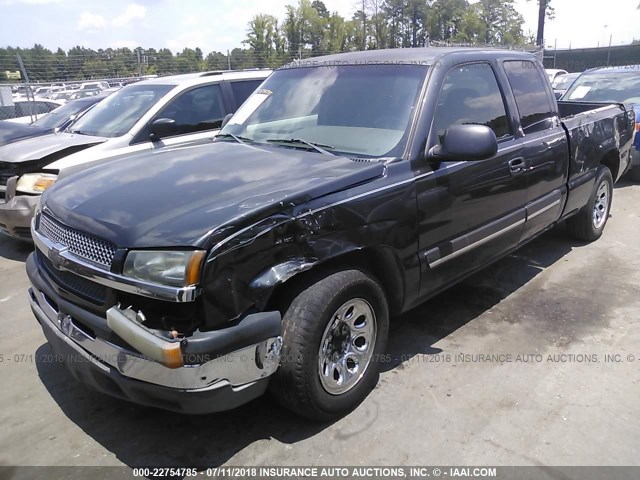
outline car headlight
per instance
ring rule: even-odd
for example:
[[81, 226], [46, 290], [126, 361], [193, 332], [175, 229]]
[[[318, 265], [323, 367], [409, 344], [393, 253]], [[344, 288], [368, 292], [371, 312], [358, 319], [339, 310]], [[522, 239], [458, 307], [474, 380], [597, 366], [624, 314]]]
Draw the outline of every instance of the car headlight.
[[30, 194], [40, 194], [43, 192], [55, 182], [57, 178], [57, 174], [43, 173], [27, 173], [20, 177], [17, 182], [16, 189], [18, 192]]
[[188, 251], [134, 251], [128, 253], [124, 265], [123, 274], [129, 277], [148, 282], [179, 287], [194, 285], [199, 282], [201, 269], [206, 252], [202, 250]]

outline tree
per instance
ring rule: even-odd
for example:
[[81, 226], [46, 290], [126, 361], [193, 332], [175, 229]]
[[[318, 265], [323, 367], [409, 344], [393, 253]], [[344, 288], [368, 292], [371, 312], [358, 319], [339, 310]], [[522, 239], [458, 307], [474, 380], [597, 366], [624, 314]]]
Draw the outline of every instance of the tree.
[[[472, 22], [473, 27], [477, 29], [477, 17], [469, 6], [467, 0], [439, 0], [433, 4], [428, 16], [428, 25], [430, 40], [437, 41], [449, 42], [460, 36], [461, 32], [464, 27], [470, 33], [468, 22]], [[470, 12], [473, 16], [465, 15]]]
[[276, 59], [278, 51], [282, 46], [280, 39], [280, 33], [277, 20], [274, 16], [266, 14], [256, 14], [249, 23], [249, 30], [247, 35], [247, 39], [242, 42], [249, 45], [254, 55], [260, 61], [258, 66], [263, 67], [272, 66]]
[[314, 8], [320, 17], [326, 20], [330, 19], [330, 14], [325, 4], [320, 0], [314, 0], [311, 4], [312, 8]]
[[544, 47], [544, 33], [545, 23], [546, 19], [555, 19], [555, 10], [550, 6], [551, 0], [537, 0], [539, 8], [538, 11], [538, 21], [536, 41], [536, 46]]
[[487, 45], [511, 45], [524, 43], [524, 36], [522, 30], [524, 19], [515, 9], [513, 5], [514, 0], [481, 0], [473, 5], [476, 10], [481, 23], [481, 41]]
[[226, 70], [228, 67], [228, 59], [226, 55], [220, 52], [214, 52], [209, 53], [205, 59], [206, 69], [209, 70]]

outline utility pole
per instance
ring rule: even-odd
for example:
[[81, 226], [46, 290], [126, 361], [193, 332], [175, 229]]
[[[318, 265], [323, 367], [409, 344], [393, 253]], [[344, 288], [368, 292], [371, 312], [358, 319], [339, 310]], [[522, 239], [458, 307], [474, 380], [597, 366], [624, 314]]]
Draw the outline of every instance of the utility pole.
[[537, 38], [536, 42], [537, 46], [544, 48], [544, 31], [545, 23], [546, 11], [548, 0], [538, 0], [539, 4], [538, 21]]
[[227, 48], [227, 56], [228, 70], [231, 70], [231, 61], [230, 52]]
[[608, 49], [607, 58], [607, 62], [606, 66], [608, 67], [610, 63], [610, 57], [612, 42], [612, 34], [610, 34], [609, 46]]
[[[27, 87], [27, 99], [28, 101], [31, 94], [31, 100], [34, 100], [33, 92], [31, 91], [30, 82], [27, 72], [20, 54], [17, 54], [17, 58], [22, 75], [25, 80]], [[31, 121], [32, 122], [35, 120], [33, 116], [33, 110], [32, 108], [30, 113]]]
[[365, 0], [362, 0], [362, 14], [363, 18], [362, 22], [363, 28], [363, 37], [362, 50], [366, 50], [366, 21], [365, 4]]
[[[29, 84], [30, 82], [27, 72], [24, 66], [22, 58], [20, 54], [16, 54], [17, 58], [23, 77], [24, 78], [26, 83]], [[30, 90], [29, 88], [28, 91]]]
[[138, 76], [141, 77], [142, 75], [141, 47], [138, 47], [136, 50], [137, 61], [138, 69]]

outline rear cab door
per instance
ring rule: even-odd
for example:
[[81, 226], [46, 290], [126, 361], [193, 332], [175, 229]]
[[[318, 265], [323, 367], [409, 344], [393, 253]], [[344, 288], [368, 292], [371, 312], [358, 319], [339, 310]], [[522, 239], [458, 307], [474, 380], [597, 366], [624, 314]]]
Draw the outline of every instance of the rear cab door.
[[518, 125], [516, 136], [522, 141], [524, 166], [521, 174], [526, 181], [527, 188], [526, 199], [526, 221], [522, 234], [522, 241], [545, 229], [559, 218], [565, 202], [567, 193], [566, 189], [568, 170], [569, 153], [566, 133], [561, 124], [553, 92], [540, 63], [534, 60], [506, 59], [501, 62], [513, 94], [518, 117]]

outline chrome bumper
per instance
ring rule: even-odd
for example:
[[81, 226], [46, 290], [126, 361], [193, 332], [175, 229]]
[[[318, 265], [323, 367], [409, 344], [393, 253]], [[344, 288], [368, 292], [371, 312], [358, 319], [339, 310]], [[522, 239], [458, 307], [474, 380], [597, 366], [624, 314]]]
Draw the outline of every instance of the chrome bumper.
[[8, 235], [21, 240], [31, 241], [30, 227], [33, 216], [40, 198], [39, 196], [15, 195], [16, 181], [18, 177], [13, 177], [9, 179], [6, 187], [0, 186], [0, 189], [4, 189], [5, 197], [0, 200], [0, 231]]
[[35, 287], [29, 290], [30, 304], [42, 327], [51, 330], [79, 355], [77, 361], [90, 362], [107, 373], [112, 368], [126, 377], [156, 385], [183, 390], [211, 389], [228, 386], [235, 387], [243, 387], [273, 374], [278, 367], [280, 358], [281, 337], [275, 337], [243, 348], [201, 364], [172, 369], [99, 338], [92, 337], [76, 326], [70, 316], [61, 313], [48, 301], [46, 296]]

